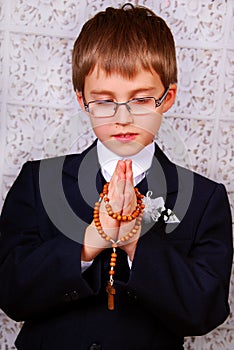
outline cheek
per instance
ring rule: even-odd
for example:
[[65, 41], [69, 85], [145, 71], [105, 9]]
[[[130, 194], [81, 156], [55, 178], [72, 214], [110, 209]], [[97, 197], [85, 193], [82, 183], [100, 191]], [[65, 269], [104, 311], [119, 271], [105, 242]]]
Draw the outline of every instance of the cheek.
[[158, 114], [155, 114], [147, 116], [147, 120], [146, 118], [143, 120], [138, 120], [138, 122], [134, 124], [140, 129], [143, 134], [148, 135], [152, 137], [152, 136], [154, 137], [161, 125], [162, 119], [162, 115]]
[[113, 124], [108, 123], [104, 121], [91, 121], [93, 129], [96, 135], [101, 141], [105, 141], [110, 135], [113, 128]]

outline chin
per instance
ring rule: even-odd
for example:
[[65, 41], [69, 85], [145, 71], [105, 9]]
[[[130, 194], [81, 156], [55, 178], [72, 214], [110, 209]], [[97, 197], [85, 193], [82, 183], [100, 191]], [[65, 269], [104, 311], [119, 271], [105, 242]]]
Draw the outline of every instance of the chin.
[[136, 142], [125, 143], [113, 142], [109, 141], [111, 142], [105, 142], [105, 146], [113, 152], [118, 155], [122, 157], [129, 157], [133, 156], [141, 151], [145, 146]]

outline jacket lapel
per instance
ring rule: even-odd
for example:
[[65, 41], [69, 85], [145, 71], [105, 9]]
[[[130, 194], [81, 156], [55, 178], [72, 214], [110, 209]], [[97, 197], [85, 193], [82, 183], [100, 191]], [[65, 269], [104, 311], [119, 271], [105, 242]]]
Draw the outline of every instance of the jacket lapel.
[[140, 192], [145, 195], [148, 191], [152, 191], [152, 198], [163, 197], [167, 207], [169, 208], [173, 208], [178, 190], [178, 179], [176, 166], [170, 161], [158, 146], [159, 145], [155, 144], [155, 151], [151, 167], [148, 171], [145, 178], [139, 183], [137, 187], [138, 187]]

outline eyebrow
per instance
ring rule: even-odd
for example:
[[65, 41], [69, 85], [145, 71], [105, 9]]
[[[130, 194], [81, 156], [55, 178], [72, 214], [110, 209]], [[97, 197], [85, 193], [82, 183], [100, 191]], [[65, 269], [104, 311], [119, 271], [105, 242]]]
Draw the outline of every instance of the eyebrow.
[[[132, 90], [129, 91], [129, 94], [132, 95], [139, 93], [152, 92], [155, 90], [155, 86], [144, 88], [139, 88]], [[113, 95], [113, 91], [109, 90], [94, 90], [96, 89], [92, 90], [91, 89], [90, 93], [92, 96], [99, 95]]]

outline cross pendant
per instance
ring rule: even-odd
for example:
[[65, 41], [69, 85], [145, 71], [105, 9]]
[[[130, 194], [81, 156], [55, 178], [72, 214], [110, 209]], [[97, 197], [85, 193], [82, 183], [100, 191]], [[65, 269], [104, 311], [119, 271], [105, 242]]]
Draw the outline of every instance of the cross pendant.
[[116, 291], [113, 285], [109, 282], [108, 283], [106, 289], [107, 294], [108, 292], [108, 309], [110, 310], [114, 310], [114, 296], [116, 293]]

